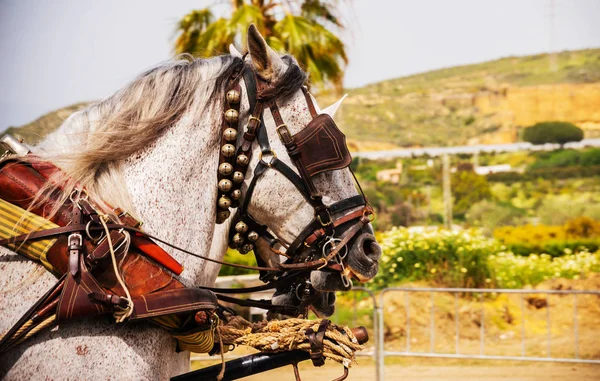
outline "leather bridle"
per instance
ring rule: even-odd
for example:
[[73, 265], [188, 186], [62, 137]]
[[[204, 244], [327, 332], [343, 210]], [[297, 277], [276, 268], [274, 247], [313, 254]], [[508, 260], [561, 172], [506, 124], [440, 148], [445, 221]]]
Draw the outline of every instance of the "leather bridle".
[[[343, 260], [348, 251], [346, 245], [373, 217], [373, 210], [355, 178], [360, 194], [345, 199], [330, 205], [326, 205], [313, 180], [313, 176], [321, 172], [349, 168], [351, 158], [346, 146], [345, 138], [329, 115], [324, 114], [318, 115], [308, 90], [302, 87], [308, 108], [313, 118], [302, 131], [295, 135], [291, 134], [281, 115], [276, 100], [261, 97], [271, 84], [260, 77], [251, 67], [244, 65], [243, 73], [237, 77], [227, 94], [228, 104], [239, 112], [240, 94], [233, 98], [237, 102], [229, 102], [231, 91], [239, 91], [241, 78], [243, 78], [251, 112], [241, 139], [237, 139], [235, 158], [241, 158], [232, 163], [236, 169], [230, 173], [233, 177], [232, 183], [239, 183], [239, 188], [233, 187], [227, 192], [221, 192], [219, 199], [220, 212], [217, 222], [223, 222], [229, 206], [238, 206], [230, 234], [230, 246], [244, 254], [254, 249], [259, 266], [265, 262], [256, 252], [255, 241], [265, 238], [274, 255], [284, 255], [288, 260], [278, 264], [279, 271], [261, 271], [261, 280], [266, 281], [278, 279], [282, 273], [314, 270], [326, 267], [340, 272], [345, 286], [351, 284]], [[248, 211], [257, 182], [269, 170], [276, 170], [290, 181], [314, 210], [314, 218], [289, 245], [277, 237], [268, 226], [257, 222]], [[268, 107], [276, 124], [276, 131], [298, 173], [278, 158], [270, 145], [263, 114]], [[253, 172], [241, 204], [230, 198], [241, 186], [238, 172], [245, 176], [255, 140], [260, 147], [259, 160]], [[318, 157], [319, 147], [310, 146], [324, 137], [328, 138], [333, 145], [333, 156]], [[341, 236], [335, 237], [335, 228], [352, 224]], [[309, 248], [319, 248], [312, 253], [322, 254], [319, 258], [305, 254]], [[221, 150], [220, 168], [229, 161]], [[223, 132], [238, 122], [231, 123], [225, 118]], [[287, 249], [283, 253], [274, 249], [277, 244]], [[317, 161], [312, 157], [306, 157], [307, 152], [317, 153]], [[229, 176], [220, 172], [220, 183]], [[230, 203], [222, 203], [222, 199], [230, 199]], [[326, 135], [312, 139], [318, 133]], [[231, 113], [230, 108], [225, 114]], [[233, 156], [228, 157], [233, 162]]]

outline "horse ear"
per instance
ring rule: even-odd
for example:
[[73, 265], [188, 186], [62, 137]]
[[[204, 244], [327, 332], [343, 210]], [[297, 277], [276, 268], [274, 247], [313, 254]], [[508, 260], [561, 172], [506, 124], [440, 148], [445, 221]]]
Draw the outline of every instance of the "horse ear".
[[248, 49], [252, 61], [257, 73], [264, 79], [270, 80], [275, 72], [279, 71], [278, 69], [284, 65], [284, 63], [276, 52], [268, 46], [265, 40], [253, 23], [249, 27], [247, 37], [248, 45]]
[[332, 118], [334, 118], [334, 116], [337, 111], [346, 97], [349, 95], [345, 94], [340, 100], [320, 111], [322, 112], [319, 112], [323, 114], [327, 114]]
[[240, 58], [244, 57], [242, 55], [233, 44], [230, 44], [229, 47], [229, 51], [231, 56]]

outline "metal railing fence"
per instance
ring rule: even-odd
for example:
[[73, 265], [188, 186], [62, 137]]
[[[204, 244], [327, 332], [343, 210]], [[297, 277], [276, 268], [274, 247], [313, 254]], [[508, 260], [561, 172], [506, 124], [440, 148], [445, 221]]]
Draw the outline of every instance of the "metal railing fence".
[[[381, 290], [377, 296], [369, 289], [362, 287], [355, 287], [343, 295], [353, 294], [351, 326], [356, 326], [359, 319], [357, 295], [361, 295], [361, 300], [368, 299], [372, 304], [372, 315], [373, 328], [371, 337], [372, 349], [356, 353], [362, 357], [372, 357], [375, 364], [375, 380], [384, 381], [384, 358], [397, 356], [463, 359], [556, 362], [600, 364], [600, 358], [581, 358], [580, 353], [580, 331], [578, 315], [578, 298], [583, 295], [594, 295], [600, 297], [600, 290], [542, 290], [506, 289], [439, 288], [392, 287]], [[546, 356], [527, 356], [526, 335], [525, 295], [544, 295], [547, 301], [551, 295], [560, 295], [572, 298], [573, 331], [572, 332], [574, 357], [552, 357], [552, 315], [550, 303], [546, 302], [541, 308], [545, 308], [546, 342]], [[520, 355], [500, 355], [486, 353], [486, 327], [485, 304], [486, 296], [499, 294], [517, 295], [519, 308]], [[404, 293], [404, 315], [406, 322], [404, 329], [405, 342], [404, 350], [385, 350], [385, 316], [386, 306], [385, 295], [394, 292]], [[479, 353], [469, 353], [461, 352], [460, 344], [461, 332], [459, 304], [461, 295], [471, 294], [470, 302], [479, 304]], [[453, 300], [454, 340], [453, 351], [447, 352], [436, 351], [436, 295], [442, 293], [451, 294]], [[419, 352], [410, 346], [413, 336], [411, 324], [411, 298], [417, 293], [429, 293], [429, 313], [429, 350]], [[215, 357], [201, 356], [193, 356], [192, 361], [215, 361]], [[336, 312], [332, 318], [335, 323], [340, 322]], [[236, 355], [226, 355], [226, 359], [238, 358]], [[421, 296], [419, 300], [428, 300]]]

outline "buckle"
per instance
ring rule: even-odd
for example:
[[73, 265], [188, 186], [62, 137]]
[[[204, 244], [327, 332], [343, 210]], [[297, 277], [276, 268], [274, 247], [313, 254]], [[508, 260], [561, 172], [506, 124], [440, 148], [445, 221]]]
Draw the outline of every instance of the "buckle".
[[[272, 165], [277, 158], [277, 156], [275, 152], [271, 149], [267, 150], [269, 151], [260, 151], [259, 156], [259, 161], [263, 161], [268, 167], [272, 167]], [[263, 160], [263, 154], [266, 154], [271, 156], [270, 160], [268, 162]]]
[[286, 124], [280, 124], [276, 129], [276, 131], [280, 138], [284, 144], [289, 144], [293, 142], [291, 135], [288, 129]]
[[324, 209], [325, 214], [326, 212], [327, 217], [327, 221], [323, 221], [322, 216], [321, 218], [321, 213], [320, 211], [317, 215], [317, 218], [321, 226], [325, 227], [331, 225], [333, 221], [332, 222], [331, 216], [328, 209]]

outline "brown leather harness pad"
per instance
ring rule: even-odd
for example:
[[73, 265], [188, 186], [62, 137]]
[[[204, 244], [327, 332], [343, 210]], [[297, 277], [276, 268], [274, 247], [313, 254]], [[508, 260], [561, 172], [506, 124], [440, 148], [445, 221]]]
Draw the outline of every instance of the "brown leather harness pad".
[[[48, 251], [46, 258], [56, 276], [65, 276], [59, 289], [40, 304], [41, 308], [56, 310], [56, 322], [60, 324], [76, 318], [109, 314], [128, 305], [124, 290], [119, 284], [114, 273], [108, 241], [106, 237], [97, 242], [84, 238], [77, 259], [73, 259], [67, 243], [67, 235], [63, 233]], [[109, 232], [121, 275], [131, 295], [134, 306], [131, 320], [157, 318], [167, 315], [178, 314], [184, 322], [201, 310], [211, 314], [219, 307], [215, 294], [208, 290], [187, 288], [168, 271], [145, 254], [149, 250], [156, 252], [165, 251], [146, 237], [142, 242], [147, 247], [143, 250], [137, 247], [134, 234], [128, 252], [125, 233], [116, 229]], [[83, 224], [88, 220], [96, 218], [90, 203], [85, 202], [80, 210], [68, 199], [55, 215], [48, 218], [48, 214], [59, 196], [52, 194], [47, 202], [30, 205], [38, 193], [58, 168], [49, 163], [30, 157], [32, 162], [16, 159], [6, 160], [0, 163], [0, 198], [12, 204], [50, 220], [60, 226]], [[126, 218], [121, 221], [130, 226], [137, 226], [138, 222]], [[177, 331], [181, 329], [195, 329], [186, 323], [185, 327], [165, 327]], [[41, 310], [30, 311], [29, 315], [39, 314]], [[83, 237], [87, 237], [85, 232], [80, 232]]]
[[348, 167], [351, 163], [352, 159], [346, 144], [346, 140], [345, 136], [339, 129], [331, 117], [326, 114], [319, 114], [304, 129], [294, 135], [293, 138], [297, 145], [300, 152], [301, 161], [310, 176], [313, 176], [321, 172], [342, 169]]

